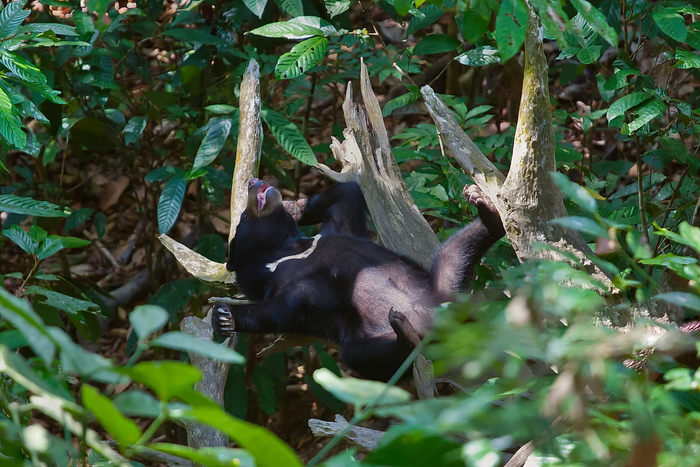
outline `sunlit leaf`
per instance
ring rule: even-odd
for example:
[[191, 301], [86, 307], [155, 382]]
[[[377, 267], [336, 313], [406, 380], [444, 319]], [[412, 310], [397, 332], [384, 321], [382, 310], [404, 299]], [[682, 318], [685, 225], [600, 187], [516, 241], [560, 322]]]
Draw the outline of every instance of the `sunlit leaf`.
[[282, 55], [276, 65], [275, 72], [277, 79], [294, 79], [315, 66], [323, 60], [328, 46], [328, 39], [320, 36], [314, 36], [295, 45], [289, 52]]

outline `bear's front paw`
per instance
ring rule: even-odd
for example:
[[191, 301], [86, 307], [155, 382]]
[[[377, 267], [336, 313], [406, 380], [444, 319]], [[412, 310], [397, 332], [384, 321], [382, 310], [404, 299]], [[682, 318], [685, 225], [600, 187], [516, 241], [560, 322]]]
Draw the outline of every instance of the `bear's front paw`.
[[211, 319], [213, 328], [215, 333], [222, 337], [229, 337], [233, 335], [235, 328], [235, 322], [228, 304], [216, 304], [213, 309]]

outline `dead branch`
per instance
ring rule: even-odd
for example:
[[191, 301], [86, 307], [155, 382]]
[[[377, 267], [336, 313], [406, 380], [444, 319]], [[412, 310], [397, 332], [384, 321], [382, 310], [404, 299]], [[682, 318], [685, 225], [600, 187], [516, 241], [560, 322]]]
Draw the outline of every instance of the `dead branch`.
[[345, 142], [341, 143], [333, 137], [331, 146], [334, 156], [342, 165], [341, 173], [336, 172], [321, 163], [315, 166], [329, 177], [339, 182], [356, 181], [360, 184], [371, 215], [383, 245], [395, 252], [409, 256], [426, 267], [430, 267], [432, 255], [438, 244], [437, 238], [427, 222], [416, 206], [401, 176], [400, 170], [392, 153], [388, 135], [383, 120], [380, 107], [372, 88], [366, 66], [363, 61], [361, 65], [361, 87], [362, 103], [354, 104], [351, 84], [347, 86], [346, 97], [343, 107], [347, 127], [344, 131]]
[[[349, 440], [368, 451], [374, 450], [384, 435], [383, 431], [376, 430], [357, 426], [353, 426], [345, 436]], [[308, 424], [312, 432], [315, 437], [333, 436], [347, 428], [349, 423], [345, 418], [340, 415], [335, 415], [335, 422], [326, 421], [315, 419], [309, 419]]]

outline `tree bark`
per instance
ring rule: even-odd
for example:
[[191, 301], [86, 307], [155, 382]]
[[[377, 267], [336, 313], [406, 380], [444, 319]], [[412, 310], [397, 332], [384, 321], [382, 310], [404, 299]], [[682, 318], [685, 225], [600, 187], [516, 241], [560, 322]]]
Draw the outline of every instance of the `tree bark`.
[[410, 257], [426, 267], [430, 267], [433, 253], [438, 244], [437, 238], [429, 225], [414, 203], [394, 158], [378, 101], [372, 89], [366, 66], [362, 61], [360, 83], [362, 103], [353, 104], [352, 86], [348, 84], [343, 108], [347, 128], [344, 132], [345, 141], [341, 143], [333, 137], [331, 148], [335, 157], [342, 165], [341, 173], [335, 172], [323, 164], [315, 166], [329, 177], [339, 182], [356, 181], [360, 184], [373, 221], [383, 245], [393, 251]]

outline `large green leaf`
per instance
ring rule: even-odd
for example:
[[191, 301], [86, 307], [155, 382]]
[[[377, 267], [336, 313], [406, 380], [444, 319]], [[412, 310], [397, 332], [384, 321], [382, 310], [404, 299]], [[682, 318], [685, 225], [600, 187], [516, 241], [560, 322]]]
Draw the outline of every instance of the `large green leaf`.
[[373, 403], [384, 405], [395, 403], [410, 401], [410, 394], [401, 388], [393, 386], [388, 387], [385, 383], [374, 381], [363, 380], [352, 378], [341, 378], [325, 367], [315, 371], [313, 375], [314, 380], [340, 400], [356, 405], [364, 406]]
[[16, 244], [24, 251], [33, 256], [37, 251], [37, 242], [18, 225], [13, 225], [8, 229], [3, 230], [3, 234], [11, 240]]
[[211, 45], [224, 45], [227, 43], [222, 39], [206, 31], [186, 28], [171, 28], [162, 32], [163, 36], [171, 37], [185, 42], [206, 44]]
[[21, 121], [4, 88], [0, 85], [0, 135], [11, 145], [23, 150], [26, 143], [26, 134], [21, 130], [22, 125]]
[[636, 131], [655, 118], [663, 113], [666, 109], [666, 105], [660, 98], [656, 98], [643, 104], [638, 108], [635, 111], [637, 118], [629, 123], [628, 130], [631, 133]]
[[15, 34], [16, 34], [22, 22], [28, 17], [31, 12], [28, 10], [22, 10], [26, 2], [25, 0], [16, 0], [18, 1], [9, 2], [1, 12], [0, 10], [0, 39], [6, 39]]
[[243, 0], [244, 3], [249, 10], [255, 15], [259, 18], [261, 18], [264, 12], [268, 0]]
[[700, 57], [691, 51], [684, 50], [680, 48], [676, 50], [675, 57], [678, 60], [677, 67], [683, 69], [687, 69], [700, 68]]
[[496, 21], [495, 34], [501, 60], [505, 62], [518, 52], [524, 41], [528, 18], [528, 12], [524, 0], [502, 0]]
[[123, 130], [125, 143], [127, 145], [132, 145], [138, 141], [146, 126], [149, 117], [141, 116], [137, 116], [131, 118], [127, 123]]
[[314, 18], [317, 22], [307, 20], [314, 17], [306, 17], [297, 17], [285, 22], [278, 22], [265, 25], [250, 31], [250, 34], [274, 38], [299, 39], [305, 39], [314, 36], [324, 36], [324, 28], [327, 28], [326, 23], [318, 18]]
[[232, 125], [231, 119], [227, 117], [214, 117], [209, 122], [207, 126], [207, 131], [197, 152], [193, 166], [193, 170], [209, 165], [218, 155], [221, 151], [230, 132]]
[[551, 175], [552, 178], [566, 196], [570, 198], [575, 203], [587, 211], [593, 213], [597, 213], [597, 203], [596, 201], [585, 188], [569, 180], [567, 176], [558, 172], [552, 172]]
[[608, 110], [606, 118], [610, 121], [619, 116], [622, 115], [630, 109], [642, 103], [651, 98], [650, 94], [643, 92], [635, 92], [622, 97], [613, 103]]
[[125, 447], [134, 444], [140, 439], [142, 432], [136, 423], [119, 412], [110, 399], [100, 394], [98, 390], [92, 386], [85, 384], [82, 387], [82, 400], [84, 407], [91, 411], [97, 420], [104, 428], [121, 446]]
[[413, 1], [411, 0], [394, 0], [390, 3], [392, 3], [398, 15], [403, 16], [407, 15], [412, 5]]
[[595, 237], [601, 237], [608, 238], [608, 232], [599, 224], [590, 218], [578, 216], [567, 216], [569, 217], [564, 217], [553, 219], [551, 223], [563, 226], [570, 229], [589, 234]]
[[199, 422], [215, 428], [223, 432], [253, 456], [257, 467], [302, 467], [301, 463], [292, 449], [273, 434], [264, 428], [238, 419], [231, 416], [218, 407], [194, 407], [187, 409], [172, 409], [169, 414], [172, 419]]
[[262, 118], [269, 127], [273, 135], [280, 145], [288, 152], [297, 159], [306, 164], [313, 166], [317, 164], [317, 161], [313, 151], [299, 130], [295, 125], [280, 114], [269, 109], [262, 109], [261, 114]]
[[82, 208], [76, 211], [75, 211], [69, 215], [64, 226], [64, 232], [67, 233], [71, 230], [81, 225], [90, 219], [90, 218], [94, 212], [94, 210], [90, 208]]
[[142, 383], [151, 388], [158, 398], [162, 401], [168, 401], [182, 393], [191, 391], [195, 383], [201, 380], [202, 376], [200, 371], [191, 365], [181, 362], [166, 360], [164, 361], [153, 361], [141, 362], [131, 368], [121, 368], [119, 371], [127, 375], [133, 380]]
[[455, 59], [460, 63], [467, 66], [483, 66], [500, 63], [500, 58], [498, 49], [491, 46], [480, 46], [458, 55]]
[[28, 197], [21, 197], [9, 194], [7, 195], [0, 195], [0, 211], [33, 216], [38, 217], [67, 217], [68, 214], [55, 205], [44, 201], [38, 201]]
[[100, 308], [95, 303], [77, 298], [39, 286], [34, 285], [27, 287], [25, 294], [30, 295], [34, 294], [44, 296], [46, 304], [53, 307], [71, 314], [76, 314], [82, 311], [89, 311], [96, 312]]
[[129, 315], [129, 319], [139, 340], [143, 341], [150, 335], [162, 328], [168, 322], [169, 316], [167, 311], [161, 307], [156, 305], [142, 305], [136, 307]]
[[618, 40], [616, 30], [608, 24], [606, 16], [590, 3], [585, 0], [571, 0], [578, 12], [600, 36], [601, 35], [611, 46], [616, 47]]
[[154, 346], [195, 353], [216, 360], [239, 364], [245, 363], [245, 359], [235, 351], [227, 347], [180, 332], [170, 332], [160, 336], [149, 342], [149, 346]]
[[662, 31], [672, 39], [681, 43], [686, 41], [688, 30], [685, 24], [685, 18], [674, 9], [661, 7], [655, 10], [652, 16], [655, 23]]
[[474, 0], [467, 7], [463, 14], [463, 27], [462, 29], [464, 37], [470, 44], [473, 44], [484, 35], [488, 27], [491, 15], [491, 11], [486, 0]]
[[283, 10], [287, 12], [290, 16], [295, 17], [303, 16], [304, 12], [302, 0], [276, 0], [276, 2]]
[[662, 300], [689, 309], [693, 311], [700, 312], [700, 297], [694, 294], [686, 292], [670, 292], [658, 294], [652, 298], [656, 300]]
[[0, 62], [10, 71], [22, 79], [33, 83], [44, 84], [48, 81], [41, 71], [33, 64], [23, 57], [8, 51], [0, 48]]
[[324, 57], [327, 49], [328, 39], [321, 36], [314, 36], [295, 45], [291, 51], [281, 56], [275, 68], [275, 75], [278, 80], [295, 78], [317, 65]]
[[341, 14], [348, 10], [352, 4], [352, 0], [325, 0], [325, 8], [330, 17], [332, 18]]
[[158, 202], [157, 212], [159, 231], [162, 234], [166, 234], [174, 224], [179, 214], [184, 196], [187, 183], [183, 175], [178, 173], [169, 180], [162, 192]]
[[254, 459], [247, 452], [240, 449], [235, 449], [223, 447], [202, 447], [197, 449], [177, 444], [161, 443], [157, 443], [146, 446], [149, 448], [192, 461], [198, 465], [203, 465], [209, 467], [255, 467]]
[[431, 34], [422, 39], [414, 48], [414, 54], [419, 55], [434, 54], [458, 50], [461, 44], [456, 38], [445, 34]]
[[437, 22], [446, 12], [446, 10], [438, 6], [431, 3], [426, 3], [419, 11], [420, 15], [416, 14], [410, 19], [406, 32], [406, 36], [409, 36], [418, 31]]
[[66, 248], [78, 248], [86, 246], [90, 244], [90, 241], [75, 237], [63, 237], [54, 235], [50, 235], [41, 245], [37, 257], [40, 260], [46, 259], [59, 251]]
[[414, 85], [405, 85], [409, 88], [409, 92], [399, 96], [386, 103], [382, 111], [383, 117], [387, 117], [396, 109], [404, 106], [409, 105], [416, 101], [420, 96], [420, 92], [418, 87]]
[[56, 347], [46, 329], [46, 325], [38, 314], [32, 308], [30, 304], [26, 299], [22, 299], [15, 297], [4, 289], [0, 287], [0, 315], [4, 320], [8, 322], [23, 335], [29, 345], [36, 355], [40, 357], [49, 368], [52, 364]]

